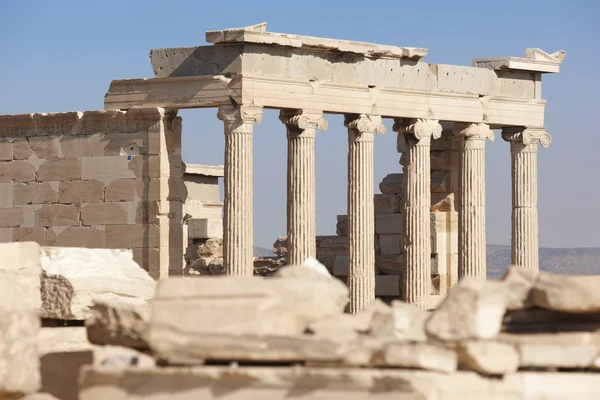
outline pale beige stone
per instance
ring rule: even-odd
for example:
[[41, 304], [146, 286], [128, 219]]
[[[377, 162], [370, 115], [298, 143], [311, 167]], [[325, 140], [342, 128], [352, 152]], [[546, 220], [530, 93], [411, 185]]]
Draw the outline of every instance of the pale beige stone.
[[27, 182], [35, 180], [35, 169], [33, 165], [26, 161], [21, 160], [17, 161], [12, 161], [0, 162], [0, 182], [8, 182], [12, 181], [17, 182]]
[[35, 189], [30, 203], [35, 204], [54, 203], [58, 202], [58, 190], [59, 182], [53, 181], [46, 182], [40, 182]]
[[12, 229], [14, 228], [0, 228], [0, 243], [4, 243], [11, 242], [12, 240]]
[[36, 243], [28, 242], [22, 243], [0, 243], [0, 307], [29, 308], [36, 310], [40, 307], [41, 303], [40, 290], [40, 281], [39, 277], [42, 271], [40, 261], [41, 247]]
[[48, 354], [57, 353], [80, 352], [92, 350], [94, 346], [88, 341], [86, 328], [82, 326], [57, 326], [55, 327], [44, 327], [40, 329], [38, 336], [37, 345], [38, 353], [41, 357]]
[[11, 208], [13, 205], [13, 183], [8, 182], [6, 183], [0, 183], [0, 208]]
[[150, 316], [150, 307], [143, 305], [133, 305], [117, 301], [105, 300], [95, 300], [90, 307], [90, 315], [86, 320], [87, 337], [91, 343], [99, 345], [116, 345], [145, 350], [149, 349], [147, 341], [147, 333]]
[[13, 153], [13, 160], [26, 160], [34, 153], [30, 146], [27, 138], [16, 138], [16, 137], [12, 139]]
[[74, 203], [91, 203], [104, 201], [104, 184], [95, 180], [75, 180], [71, 181], [61, 181], [59, 187], [59, 202], [67, 204]]
[[81, 210], [81, 220], [84, 225], [112, 225], [127, 224], [130, 220], [128, 209], [121, 203], [91, 203], [89, 204], [83, 204]]
[[505, 301], [504, 286], [500, 282], [484, 281], [465, 277], [454, 287], [450, 290], [447, 296], [426, 322], [425, 328], [428, 336], [443, 341], [457, 341], [469, 339], [493, 339], [499, 333], [506, 308]]
[[[107, 248], [129, 248], [134, 247], [131, 243], [131, 238], [130, 231], [131, 227], [136, 225], [106, 225], [104, 228], [104, 243]], [[141, 225], [140, 232], [144, 231], [148, 225]], [[142, 244], [144, 239], [144, 235], [141, 236]]]
[[403, 174], [397, 173], [392, 173], [394, 174], [389, 174], [380, 182], [379, 187], [382, 194], [398, 194], [402, 193], [403, 189]]
[[92, 227], [84, 226], [72, 226], [68, 227], [57, 235], [56, 242], [58, 246], [67, 247], [103, 248], [105, 247], [105, 241], [104, 226], [90, 226]]
[[0, 307], [0, 397], [4, 397], [2, 393], [25, 394], [37, 391], [40, 386], [40, 364], [37, 351], [37, 337], [40, 327], [40, 321], [35, 309], [18, 307], [13, 306], [9, 309], [5, 307]]
[[[107, 185], [105, 193], [105, 200], [108, 202], [133, 201], [135, 196], [136, 186], [136, 179], [119, 179], [114, 181]], [[144, 182], [144, 186], [145, 184], [148, 182]]]
[[24, 219], [23, 210], [16, 208], [0, 209], [0, 227], [16, 227], [20, 226], [24, 223]]
[[12, 191], [13, 195], [13, 201], [15, 205], [23, 205], [31, 203], [36, 189], [39, 183], [37, 182], [27, 182], [25, 183], [14, 183]]
[[42, 163], [37, 171], [37, 181], [52, 181], [75, 180], [81, 179], [81, 162], [77, 159], [71, 159], [64, 158], [50, 161], [46, 161]]
[[450, 373], [456, 371], [458, 358], [455, 350], [443, 347], [439, 345], [426, 343], [387, 343], [384, 348], [373, 355], [372, 364], [378, 366], [410, 368], [422, 369]]
[[600, 284], [600, 276], [571, 276], [556, 274], [545, 272], [540, 272], [537, 280], [531, 289], [530, 298], [532, 303], [539, 307], [551, 310], [575, 313], [579, 313], [600, 312], [600, 293], [597, 289]]
[[46, 228], [42, 227], [16, 227], [12, 229], [12, 241], [17, 242], [35, 242], [41, 245], [46, 245]]
[[506, 288], [505, 293], [507, 297], [506, 302], [508, 310], [517, 310], [530, 306], [530, 302], [529, 298], [531, 290], [535, 283], [538, 277], [537, 271], [531, 269], [527, 269], [517, 266], [510, 266], [502, 277], [502, 281]]
[[35, 393], [27, 395], [22, 399], [24, 400], [61, 400], [52, 395], [48, 393]]
[[9, 161], [13, 160], [13, 144], [8, 139], [4, 138], [0, 138], [0, 161]]
[[41, 311], [41, 316], [48, 318], [86, 320], [91, 314], [90, 307], [95, 299], [112, 299], [131, 304], [145, 305], [153, 296], [155, 283], [153, 279], [138, 265], [132, 259], [133, 255], [131, 251], [125, 250], [93, 249], [57, 247], [46, 247], [42, 253], [41, 262], [44, 273], [42, 280], [42, 295], [43, 303]]
[[29, 137], [28, 139], [30, 147], [38, 158], [44, 160], [49, 160], [58, 158], [62, 157], [62, 152], [60, 151], [59, 136], [40, 136], [38, 137]]
[[129, 161], [127, 156], [107, 156], [103, 157], [85, 157], [81, 158], [81, 179], [88, 180], [96, 180], [107, 183], [117, 179], [128, 178], [135, 178], [134, 172], [129, 167]]
[[587, 368], [592, 366], [598, 354], [600, 354], [600, 346], [596, 345], [562, 345], [550, 344], [528, 343], [520, 343], [515, 345], [519, 355], [521, 368], [544, 368], [548, 369], [559, 368], [567, 368], [574, 369]]
[[60, 147], [63, 157], [68, 158], [74, 158], [96, 156], [104, 156], [105, 148], [105, 143], [103, 139], [105, 135], [100, 133], [88, 135], [63, 135], [59, 137], [60, 143]]
[[23, 212], [23, 223], [19, 226], [23, 228], [28, 227], [36, 227], [36, 213], [42, 209], [45, 205], [19, 205], [15, 207]]
[[514, 372], [519, 368], [519, 354], [513, 346], [505, 343], [489, 341], [466, 341], [459, 344], [457, 348], [459, 360], [459, 368], [472, 370], [485, 375], [502, 375]]
[[380, 323], [373, 326], [370, 333], [375, 337], [384, 338], [392, 338], [398, 341], [423, 342], [427, 341], [427, 337], [425, 333], [425, 323], [430, 314], [417, 307], [401, 301], [393, 301], [389, 313], [380, 313]]
[[51, 226], [70, 226], [74, 225], [76, 226], [80, 225], [79, 218], [80, 211], [78, 206], [74, 205], [48, 204], [44, 204], [41, 209], [35, 211], [35, 225], [48, 227]]

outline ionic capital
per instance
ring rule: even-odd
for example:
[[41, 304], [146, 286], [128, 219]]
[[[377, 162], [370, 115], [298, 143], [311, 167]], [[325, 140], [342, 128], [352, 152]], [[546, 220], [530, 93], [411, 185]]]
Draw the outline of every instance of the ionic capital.
[[289, 128], [303, 130], [310, 128], [318, 128], [322, 131], [327, 130], [328, 126], [327, 120], [323, 117], [323, 113], [319, 111], [309, 110], [280, 110], [279, 120]]
[[441, 137], [443, 127], [439, 124], [439, 120], [427, 119], [409, 119], [395, 118], [394, 123], [393, 130], [400, 134], [413, 134], [418, 141], [426, 137], [437, 139]]
[[502, 131], [502, 137], [505, 141], [514, 142], [520, 142], [526, 145], [535, 144], [540, 144], [546, 148], [550, 145], [552, 140], [551, 137], [544, 128], [511, 127], [505, 127]]
[[242, 105], [241, 106], [227, 105], [223, 105], [218, 108], [217, 118], [234, 126], [239, 126], [243, 124], [252, 123], [261, 124], [263, 113], [262, 107]]
[[455, 135], [464, 137], [465, 139], [482, 140], [489, 139], [492, 143], [495, 138], [494, 134], [487, 124], [483, 123], [464, 123], [455, 123], [453, 127], [453, 131]]
[[368, 133], [372, 133], [383, 134], [387, 131], [385, 127], [382, 123], [382, 117], [378, 115], [363, 114], [345, 114], [344, 125], [350, 130], [356, 130], [359, 134]]

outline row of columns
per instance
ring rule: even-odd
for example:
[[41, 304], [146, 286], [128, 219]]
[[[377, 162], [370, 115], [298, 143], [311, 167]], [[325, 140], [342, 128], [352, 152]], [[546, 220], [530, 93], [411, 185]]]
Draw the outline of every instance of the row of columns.
[[[356, 313], [363, 309], [375, 298], [374, 199], [373, 135], [386, 133], [380, 115], [348, 114], [343, 121], [348, 130], [348, 285], [350, 293], [349, 312]], [[441, 137], [442, 127], [436, 119], [403, 119], [397, 118], [393, 129], [406, 139], [406, 160], [404, 182], [405, 208], [403, 212], [405, 266], [401, 280], [401, 292], [404, 300], [421, 308], [427, 308], [431, 284], [430, 193], [430, 141]], [[252, 174], [252, 126], [262, 120], [262, 109], [258, 107], [228, 105], [219, 107], [218, 118], [225, 122], [224, 263], [230, 275], [253, 275]], [[287, 188], [287, 224], [289, 264], [301, 264], [307, 257], [316, 257], [316, 211], [314, 141], [316, 130], [327, 130], [327, 123], [320, 110], [281, 110], [280, 119], [287, 129], [288, 149]], [[485, 141], [495, 139], [489, 125], [482, 123], [454, 123], [454, 132], [459, 141], [460, 156], [459, 171], [459, 278], [466, 276], [485, 279], [486, 242], [485, 227]], [[550, 137], [543, 129], [511, 128], [503, 129], [502, 137], [511, 143], [512, 185], [512, 263], [530, 269], [538, 269], [537, 180], [537, 144], [549, 145]]]

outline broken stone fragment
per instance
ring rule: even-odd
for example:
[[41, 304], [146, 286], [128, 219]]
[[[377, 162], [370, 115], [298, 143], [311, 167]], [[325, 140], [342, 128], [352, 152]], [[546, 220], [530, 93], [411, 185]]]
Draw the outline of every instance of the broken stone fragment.
[[42, 250], [41, 264], [44, 271], [41, 280], [42, 305], [40, 313], [41, 318], [47, 318], [71, 320], [84, 320], [92, 316], [90, 308], [94, 299], [107, 300], [116, 300], [135, 305], [145, 305], [153, 296], [156, 282], [138, 264], [134, 262], [132, 252], [128, 250], [98, 249], [55, 247], [47, 247]]
[[531, 342], [529, 343], [518, 343], [515, 346], [519, 354], [521, 368], [533, 368], [552, 369], [557, 368], [574, 369], [578, 369], [591, 367], [594, 363], [596, 358], [600, 353], [600, 346], [591, 344], [582, 344], [576, 345], [539, 343]]
[[381, 193], [386, 194], [395, 194], [402, 193], [403, 189], [403, 174], [397, 173], [392, 173], [394, 174], [389, 174], [380, 182], [379, 186]]
[[506, 308], [505, 301], [505, 287], [499, 282], [478, 280], [466, 277], [450, 290], [448, 295], [436, 310], [430, 316], [425, 325], [427, 335], [431, 338], [443, 341], [458, 341], [470, 339], [493, 339], [499, 333]]
[[40, 275], [42, 271], [40, 260], [41, 248], [37, 243], [31, 242], [22, 242], [18, 243], [0, 243], [0, 304], [11, 308], [24, 307], [38, 310], [42, 304], [40, 292]]
[[409, 343], [404, 342], [400, 343], [387, 343], [384, 348], [376, 353], [372, 360], [372, 364], [376, 366], [385, 366], [422, 369], [450, 373], [456, 371], [457, 367], [457, 355], [454, 350], [439, 345], [427, 343]]
[[273, 244], [273, 252], [278, 256], [283, 257], [287, 257], [288, 255], [287, 242], [287, 236], [281, 236], [277, 238], [277, 239]]
[[41, 385], [40, 364], [37, 349], [38, 334], [40, 329], [40, 321], [36, 310], [32, 308], [16, 307], [0, 308], [0, 398], [26, 394], [37, 391]]
[[153, 357], [149, 355], [127, 347], [107, 345], [94, 348], [94, 366], [106, 367], [118, 369], [132, 367], [149, 369], [155, 367], [156, 363]]
[[501, 375], [514, 372], [519, 368], [519, 355], [513, 346], [505, 343], [489, 341], [467, 341], [460, 343], [457, 347], [460, 369], [472, 370], [484, 375]]
[[371, 335], [375, 337], [384, 338], [392, 338], [398, 341], [405, 341], [424, 342], [428, 339], [425, 333], [425, 322], [430, 315], [430, 313], [411, 305], [401, 301], [393, 301], [391, 305], [389, 314], [379, 313], [382, 318], [380, 324], [375, 324], [371, 330]]
[[530, 304], [529, 300], [530, 292], [536, 281], [539, 273], [536, 271], [526, 269], [513, 265], [508, 267], [501, 280], [506, 287], [505, 293], [506, 295], [506, 305], [508, 310], [516, 310], [528, 307]]
[[142, 305], [134, 305], [112, 300], [95, 300], [90, 308], [91, 315], [86, 319], [85, 323], [87, 330], [87, 337], [91, 343], [99, 345], [115, 345], [127, 347], [135, 349], [145, 350], [150, 349], [146, 339], [148, 326], [150, 317], [150, 310], [148, 306]]
[[540, 272], [538, 279], [535, 283], [531, 291], [530, 298], [532, 303], [537, 306], [544, 309], [574, 313], [589, 313], [600, 312], [600, 292], [598, 289], [600, 286], [600, 275], [592, 276], [572, 276], [556, 274], [545, 272]]

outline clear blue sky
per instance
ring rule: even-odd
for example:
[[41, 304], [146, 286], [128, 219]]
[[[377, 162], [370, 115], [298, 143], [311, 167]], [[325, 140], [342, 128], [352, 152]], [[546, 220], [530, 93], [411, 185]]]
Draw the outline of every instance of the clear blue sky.
[[[309, 0], [298, 2], [274, 1], [80, 1], [0, 1], [0, 114], [102, 109], [104, 95], [113, 79], [153, 77], [148, 55], [151, 48], [205, 45], [204, 31], [243, 26], [267, 21], [269, 31], [367, 41], [383, 44], [429, 48], [425, 62], [470, 65], [472, 58], [504, 55], [521, 56], [526, 47], [539, 47], [550, 53], [563, 48], [567, 54], [559, 75], [544, 75], [542, 96], [547, 99], [546, 126], [553, 139], [552, 147], [539, 150], [539, 189], [540, 245], [554, 247], [600, 247], [600, 174], [599, 163], [600, 139], [598, 67], [600, 63], [600, 1], [380, 1], [360, 2], [351, 0], [331, 2]], [[254, 141], [255, 169], [255, 245], [269, 247], [278, 235], [285, 234], [285, 184], [286, 146], [285, 131], [275, 111], [267, 111], [261, 125], [256, 128]], [[346, 166], [347, 136], [340, 116], [329, 116], [329, 130], [317, 134], [317, 234], [334, 234], [336, 214], [346, 214]], [[487, 145], [487, 231], [489, 244], [510, 244], [510, 146], [497, 135], [497, 141]], [[184, 121], [184, 162], [222, 165], [223, 138], [222, 123], [216, 119], [216, 109], [180, 111]], [[375, 139], [375, 179], [378, 183], [387, 173], [400, 172], [391, 122], [387, 120], [388, 134]]]

